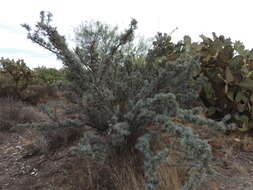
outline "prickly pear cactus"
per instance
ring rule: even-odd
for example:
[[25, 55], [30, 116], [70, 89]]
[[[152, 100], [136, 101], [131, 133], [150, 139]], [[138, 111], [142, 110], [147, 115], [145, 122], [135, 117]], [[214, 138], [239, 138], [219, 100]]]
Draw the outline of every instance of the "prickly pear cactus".
[[245, 49], [244, 45], [241, 42], [237, 41], [233, 43], [230, 39], [223, 36], [217, 37], [215, 33], [213, 33], [213, 40], [203, 35], [201, 37], [203, 41], [195, 47], [194, 51], [200, 56], [201, 69], [201, 73], [208, 78], [208, 82], [204, 86], [200, 94], [200, 97], [205, 105], [207, 106], [208, 110], [207, 114], [212, 118], [219, 119], [223, 117], [227, 114], [232, 114], [232, 121], [236, 123], [240, 126], [239, 130], [246, 131], [253, 127], [253, 118], [252, 120], [253, 108], [252, 106], [253, 102], [253, 52]]

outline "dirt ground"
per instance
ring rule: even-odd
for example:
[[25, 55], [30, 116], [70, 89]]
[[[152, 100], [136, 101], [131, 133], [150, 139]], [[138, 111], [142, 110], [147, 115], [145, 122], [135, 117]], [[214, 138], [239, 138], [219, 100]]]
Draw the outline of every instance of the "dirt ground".
[[[0, 190], [86, 190], [86, 185], [83, 177], [85, 174], [82, 167], [85, 163], [81, 156], [74, 154], [71, 150], [71, 146], [75, 145], [76, 141], [70, 142], [63, 142], [47, 151], [43, 150], [34, 139], [38, 139], [39, 132], [33, 129], [25, 129], [21, 131], [9, 133], [5, 132], [0, 132]], [[223, 174], [226, 178], [220, 177], [207, 178], [200, 189], [211, 190], [253, 190], [253, 137], [250, 135], [233, 134], [226, 138], [217, 137], [214, 141], [209, 143], [213, 146], [213, 152], [216, 160], [221, 160], [220, 164], [215, 166], [216, 171], [218, 171]]]
[[[76, 180], [74, 179], [75, 175], [74, 173], [78, 173], [79, 168], [78, 165], [80, 165], [82, 161], [77, 155], [73, 155], [70, 150], [70, 146], [60, 148], [55, 152], [49, 152], [50, 155], [46, 155], [40, 150], [38, 146], [34, 146], [34, 142], [31, 141], [31, 134], [28, 130], [21, 134], [16, 133], [6, 134], [1, 133], [0, 136], [1, 141], [0, 148], [0, 190], [34, 190], [75, 189], [80, 189], [77, 187], [75, 187]], [[71, 179], [70, 174], [72, 177]]]

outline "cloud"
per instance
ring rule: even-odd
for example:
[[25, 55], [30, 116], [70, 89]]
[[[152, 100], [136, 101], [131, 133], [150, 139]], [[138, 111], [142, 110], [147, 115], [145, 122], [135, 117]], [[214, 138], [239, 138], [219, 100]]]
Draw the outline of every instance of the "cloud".
[[25, 32], [20, 26], [16, 26], [11, 24], [0, 24], [0, 57], [8, 58], [16, 60], [19, 59], [23, 59], [28, 66], [32, 68], [39, 66], [53, 67], [57, 68], [61, 68], [63, 66], [62, 65], [56, 58], [53, 54], [49, 52], [35, 44], [33, 44], [30, 40], [26, 39], [26, 34]]
[[0, 55], [3, 54], [24, 54], [31, 57], [38, 58], [46, 58], [51, 57], [47, 55], [47, 54], [39, 52], [34, 51], [27, 49], [11, 48], [0, 48]]
[[0, 24], [0, 28], [1, 30], [5, 30], [9, 32], [18, 33], [21, 31], [16, 28], [18, 27], [14, 27], [11, 25]]
[[22, 30], [22, 28], [19, 24], [18, 26], [11, 24], [0, 24], [0, 57], [8, 58], [16, 60], [19, 59], [24, 59], [24, 60], [29, 67], [33, 68], [38, 66], [42, 66], [60, 68], [62, 67], [62, 65], [56, 58], [53, 54], [33, 43], [30, 40], [26, 39], [26, 35], [25, 30]]
[[27, 54], [25, 54], [21, 52], [17, 52], [15, 53], [1, 53], [0, 56], [6, 58], [17, 60], [19, 59], [23, 59], [27, 66], [31, 68], [34, 68], [40, 66], [44, 66], [52, 68], [56, 68], [58, 69], [62, 67], [63, 66], [61, 62], [58, 60], [57, 60], [55, 56], [36, 57], [36, 56], [34, 57]]

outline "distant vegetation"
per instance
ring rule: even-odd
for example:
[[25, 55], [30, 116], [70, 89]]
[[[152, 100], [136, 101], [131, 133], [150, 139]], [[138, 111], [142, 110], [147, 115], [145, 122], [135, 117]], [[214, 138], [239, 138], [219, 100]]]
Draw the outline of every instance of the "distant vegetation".
[[31, 69], [27, 66], [23, 60], [13, 60], [1, 58], [0, 63], [0, 97], [10, 97], [30, 103], [34, 104], [38, 103], [40, 98], [42, 98], [46, 96], [55, 94], [53, 89], [57, 83], [65, 80], [65, 73], [64, 69], [59, 70], [52, 68], [40, 67]]

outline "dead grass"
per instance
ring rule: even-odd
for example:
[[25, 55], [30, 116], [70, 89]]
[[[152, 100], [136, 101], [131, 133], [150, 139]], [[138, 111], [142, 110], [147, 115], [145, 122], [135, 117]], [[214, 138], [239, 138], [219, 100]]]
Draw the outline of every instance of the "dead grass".
[[[83, 169], [82, 174], [74, 175], [78, 181], [77, 183], [83, 187], [86, 187], [85, 190], [129, 190], [145, 190], [145, 179], [143, 175], [139, 173], [135, 163], [134, 164], [134, 160], [130, 160], [124, 161], [122, 159], [123, 164], [115, 163], [110, 166], [102, 166], [93, 162], [87, 160]], [[158, 175], [160, 183], [159, 184], [158, 190], [180, 190], [184, 179], [184, 172], [183, 172], [176, 168], [171, 168], [163, 164], [158, 170]]]
[[183, 169], [169, 167], [164, 164], [159, 168], [158, 172], [159, 180], [160, 181], [159, 190], [164, 190], [171, 189], [180, 190], [182, 186], [183, 183], [184, 185], [184, 181], [186, 176], [186, 171], [182, 170]]

